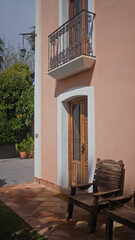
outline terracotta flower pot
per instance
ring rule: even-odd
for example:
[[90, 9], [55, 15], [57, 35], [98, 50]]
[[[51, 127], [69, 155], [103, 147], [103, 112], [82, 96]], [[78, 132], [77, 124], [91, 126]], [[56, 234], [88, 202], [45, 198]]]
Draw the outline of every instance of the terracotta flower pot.
[[27, 153], [25, 152], [20, 152], [20, 157], [21, 159], [25, 159], [28, 158]]

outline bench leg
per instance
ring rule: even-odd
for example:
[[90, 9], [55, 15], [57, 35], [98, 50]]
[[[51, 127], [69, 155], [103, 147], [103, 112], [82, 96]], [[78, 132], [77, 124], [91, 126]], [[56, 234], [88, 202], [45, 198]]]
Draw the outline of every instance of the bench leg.
[[97, 215], [97, 211], [96, 211], [93, 209], [91, 209], [89, 213], [88, 224], [88, 233], [91, 233], [89, 234], [94, 233], [96, 232], [96, 227]]
[[107, 236], [107, 240], [112, 240], [113, 238], [113, 220], [112, 220], [109, 218], [108, 218], [106, 232]]
[[68, 203], [67, 210], [67, 220], [71, 219], [72, 217], [74, 205], [71, 203], [70, 204], [70, 200]]

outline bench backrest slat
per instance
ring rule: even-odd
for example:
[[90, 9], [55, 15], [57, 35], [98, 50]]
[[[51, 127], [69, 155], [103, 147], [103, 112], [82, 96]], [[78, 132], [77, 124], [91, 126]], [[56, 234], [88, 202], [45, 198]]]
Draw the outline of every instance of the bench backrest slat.
[[117, 162], [113, 160], [106, 159], [104, 160], [98, 159], [97, 161], [95, 173], [94, 178], [94, 183], [98, 188], [98, 190], [99, 192], [101, 188], [101, 191], [106, 190], [104, 191], [111, 189], [118, 189], [120, 188], [123, 192], [123, 188], [124, 170], [124, 165], [122, 160], [121, 160]]

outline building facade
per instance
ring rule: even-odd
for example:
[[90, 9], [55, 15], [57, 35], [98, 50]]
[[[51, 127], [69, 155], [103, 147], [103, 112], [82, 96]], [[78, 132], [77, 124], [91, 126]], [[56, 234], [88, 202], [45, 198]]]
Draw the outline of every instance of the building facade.
[[56, 189], [60, 187], [66, 187], [72, 184], [90, 182], [92, 181], [97, 158], [106, 159], [123, 160], [126, 169], [125, 180], [125, 192], [133, 192], [135, 181], [134, 171], [135, 167], [135, 72], [134, 68], [135, 60], [135, 32], [134, 28], [135, 16], [135, 0], [118, 0], [101, 0], [36, 0], [36, 31], [35, 70], [35, 177], [35, 181]]

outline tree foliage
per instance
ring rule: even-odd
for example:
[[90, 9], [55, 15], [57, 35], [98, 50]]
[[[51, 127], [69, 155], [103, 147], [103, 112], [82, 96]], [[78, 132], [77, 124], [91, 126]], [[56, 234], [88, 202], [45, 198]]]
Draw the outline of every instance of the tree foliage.
[[18, 142], [23, 139], [26, 135], [27, 133], [31, 132], [31, 127], [33, 119], [34, 113], [34, 87], [33, 87], [30, 75], [31, 73], [28, 66], [24, 64], [20, 63], [19, 63], [12, 65], [14, 66], [7, 69], [7, 70], [0, 74], [0, 134], [0, 144], [5, 143], [14, 143]]
[[4, 51], [4, 42], [2, 38], [0, 38], [0, 71], [2, 69], [4, 61], [3, 59]]
[[32, 34], [30, 35], [28, 35], [27, 39], [30, 46], [30, 49], [34, 51], [35, 49], [35, 26], [34, 26], [30, 29], [32, 29], [30, 33]]
[[13, 45], [12, 45], [9, 41], [7, 46], [6, 47], [4, 43], [3, 63], [4, 62], [3, 66], [3, 70], [5, 70], [17, 63], [20, 62], [26, 65], [28, 65], [31, 71], [34, 71], [34, 55], [33, 51], [26, 51], [26, 54], [24, 58], [21, 57], [20, 51], [20, 47], [19, 46], [17, 50], [16, 50]]

